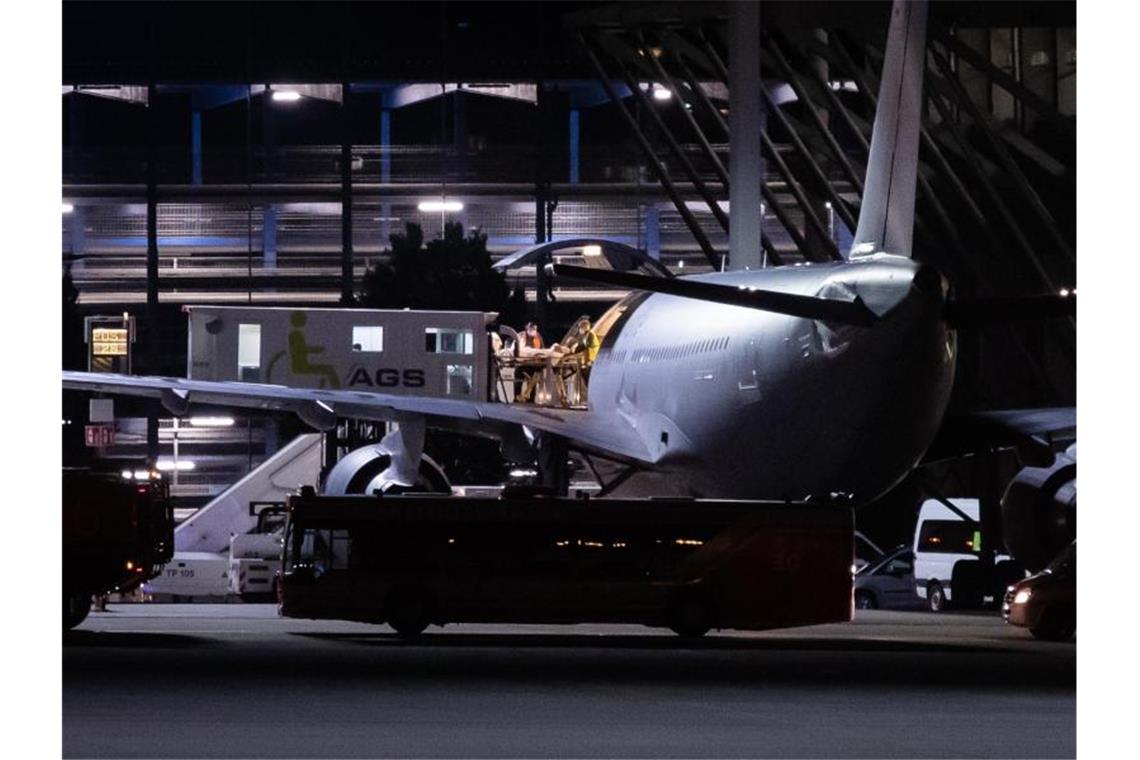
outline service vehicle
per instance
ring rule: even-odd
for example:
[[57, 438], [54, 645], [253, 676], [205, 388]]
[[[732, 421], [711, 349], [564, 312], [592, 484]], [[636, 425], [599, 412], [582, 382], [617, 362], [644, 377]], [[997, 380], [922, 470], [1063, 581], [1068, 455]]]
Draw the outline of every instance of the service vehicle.
[[105, 472], [94, 469], [64, 467], [63, 472], [63, 622], [65, 628], [73, 628], [85, 619], [90, 609], [92, 595], [131, 591], [144, 581], [154, 576], [173, 553], [173, 512], [166, 485], [159, 475], [145, 470]]
[[979, 500], [974, 498], [932, 499], [922, 502], [914, 535], [914, 579], [918, 596], [925, 601], [931, 611], [938, 612], [953, 606], [957, 608], [974, 608], [990, 602], [997, 603], [1009, 582], [1024, 576], [1024, 571], [1008, 554], [998, 553], [988, 547], [984, 550], [993, 552], [992, 563], [988, 568], [983, 564], [983, 535], [979, 519]]
[[682, 636], [700, 636], [712, 628], [763, 629], [851, 620], [852, 608], [853, 517], [849, 506], [692, 499], [606, 499], [535, 497], [493, 499], [434, 495], [318, 497], [310, 488], [298, 495], [289, 499], [283, 576], [278, 586], [281, 614], [288, 617], [345, 619], [388, 624], [404, 636], [418, 635], [430, 624], [461, 622], [563, 623], [620, 622], [669, 627]]
[[1071, 638], [1076, 630], [1076, 573], [1077, 569], [1076, 544], [1075, 540], [1042, 571], [1009, 587], [1003, 600], [1002, 614], [1007, 623], [1028, 628], [1034, 637], [1042, 640], [1065, 641]]
[[156, 576], [144, 585], [144, 591], [156, 600], [177, 601], [219, 599], [237, 595], [245, 601], [266, 601], [274, 598], [274, 584], [280, 568], [284, 523], [284, 502], [250, 502], [249, 513], [257, 516], [257, 524], [252, 533], [230, 535], [228, 552], [178, 551]]

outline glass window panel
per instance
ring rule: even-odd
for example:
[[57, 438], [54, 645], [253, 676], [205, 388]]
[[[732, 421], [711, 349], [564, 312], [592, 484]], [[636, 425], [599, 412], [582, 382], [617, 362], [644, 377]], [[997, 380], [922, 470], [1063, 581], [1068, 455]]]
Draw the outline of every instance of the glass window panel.
[[354, 352], [383, 352], [383, 326], [354, 326], [352, 334], [352, 348]]
[[467, 396], [471, 395], [473, 383], [473, 367], [469, 365], [447, 365], [447, 382], [446, 393], [449, 395], [460, 395]]
[[250, 382], [260, 381], [261, 329], [260, 324], [239, 324], [238, 349], [238, 371], [240, 380]]
[[445, 353], [472, 354], [474, 350], [474, 338], [471, 330], [457, 330], [442, 328], [425, 328], [425, 350], [430, 353]]

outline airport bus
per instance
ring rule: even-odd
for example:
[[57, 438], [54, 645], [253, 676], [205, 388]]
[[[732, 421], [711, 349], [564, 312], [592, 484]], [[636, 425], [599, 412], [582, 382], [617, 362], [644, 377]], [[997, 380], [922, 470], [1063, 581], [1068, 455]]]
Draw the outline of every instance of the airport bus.
[[405, 636], [420, 634], [428, 625], [458, 622], [535, 623], [621, 622], [670, 627], [681, 636], [699, 636], [711, 629], [764, 629], [851, 620], [852, 608], [853, 516], [846, 506], [679, 499], [479, 498], [430, 495], [321, 497], [306, 489], [290, 499], [279, 594], [280, 613], [289, 617], [385, 622]]

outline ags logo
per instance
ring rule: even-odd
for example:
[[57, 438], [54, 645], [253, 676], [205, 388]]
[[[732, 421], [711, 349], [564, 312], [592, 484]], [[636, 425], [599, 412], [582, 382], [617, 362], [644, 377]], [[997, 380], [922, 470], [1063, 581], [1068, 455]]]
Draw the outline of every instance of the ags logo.
[[423, 369], [409, 369], [401, 370], [390, 368], [377, 369], [371, 376], [367, 370], [359, 367], [352, 372], [348, 382], [348, 386], [389, 387], [401, 386], [413, 388], [423, 387], [425, 383], [425, 377]]

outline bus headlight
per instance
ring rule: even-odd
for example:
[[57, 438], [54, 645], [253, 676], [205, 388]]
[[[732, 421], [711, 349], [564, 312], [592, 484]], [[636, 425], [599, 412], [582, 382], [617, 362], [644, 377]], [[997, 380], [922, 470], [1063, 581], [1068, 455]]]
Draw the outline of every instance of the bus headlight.
[[1014, 597], [1013, 602], [1015, 604], [1025, 604], [1031, 597], [1033, 592], [1029, 589], [1023, 589], [1018, 591]]

